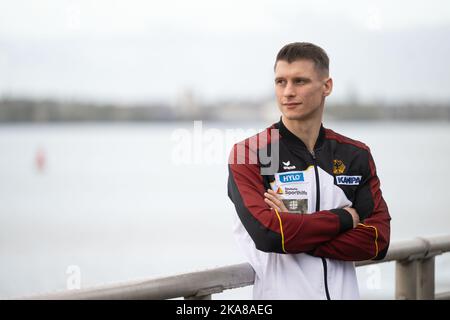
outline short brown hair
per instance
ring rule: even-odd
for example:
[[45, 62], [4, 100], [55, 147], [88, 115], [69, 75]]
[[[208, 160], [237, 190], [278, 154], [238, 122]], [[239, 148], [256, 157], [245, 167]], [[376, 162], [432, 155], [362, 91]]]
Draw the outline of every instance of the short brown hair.
[[315, 64], [315, 66], [318, 71], [329, 73], [329, 59], [327, 53], [320, 47], [311, 43], [305, 42], [295, 42], [286, 45], [278, 52], [275, 63], [274, 70], [278, 61], [282, 60], [291, 63], [297, 60], [303, 59], [312, 60]]

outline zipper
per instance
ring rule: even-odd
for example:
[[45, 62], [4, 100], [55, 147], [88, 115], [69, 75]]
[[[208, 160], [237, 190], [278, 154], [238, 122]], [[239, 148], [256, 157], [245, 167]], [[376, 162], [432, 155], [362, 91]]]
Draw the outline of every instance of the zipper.
[[315, 153], [316, 152], [312, 151], [310, 152], [313, 159], [314, 168], [315, 172], [316, 186], [316, 211], [319, 211], [320, 209], [320, 193], [319, 176], [318, 171], [316, 158]]
[[327, 262], [325, 258], [321, 258], [322, 260], [324, 272], [324, 277], [325, 291], [327, 299], [327, 300], [331, 300], [328, 288], [327, 273]]
[[[314, 166], [316, 183], [316, 211], [320, 211], [320, 187], [318, 170], [317, 165], [316, 156], [314, 150], [310, 152], [312, 157]], [[324, 272], [324, 283], [326, 296], [327, 300], [331, 300], [328, 287], [327, 272], [327, 262], [325, 258], [321, 258], [322, 260]]]

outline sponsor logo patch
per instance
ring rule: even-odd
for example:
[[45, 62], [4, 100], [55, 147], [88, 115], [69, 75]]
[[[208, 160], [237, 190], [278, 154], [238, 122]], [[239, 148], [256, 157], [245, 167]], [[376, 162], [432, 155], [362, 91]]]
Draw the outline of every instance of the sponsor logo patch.
[[282, 201], [290, 213], [307, 213], [308, 211], [308, 200], [306, 199], [283, 199]]
[[279, 178], [282, 183], [299, 182], [303, 182], [304, 181], [304, 177], [303, 172], [297, 172], [295, 173], [289, 173], [281, 174], [280, 173]]
[[340, 176], [336, 176], [336, 180], [338, 185], [359, 185], [361, 181], [362, 176], [346, 176], [342, 175]]

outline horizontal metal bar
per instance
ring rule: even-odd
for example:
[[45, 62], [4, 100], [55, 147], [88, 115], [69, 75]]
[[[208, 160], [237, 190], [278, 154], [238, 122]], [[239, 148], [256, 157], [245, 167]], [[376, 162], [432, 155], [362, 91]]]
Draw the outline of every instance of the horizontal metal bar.
[[252, 285], [254, 281], [254, 272], [251, 266], [247, 263], [222, 267], [214, 269], [160, 278], [92, 288], [66, 291], [59, 293], [40, 295], [27, 298], [30, 299], [49, 299], [53, 300], [64, 299], [106, 299], [110, 300], [117, 299], [168, 299], [180, 297], [202, 296], [221, 292], [224, 290], [242, 287]]
[[385, 258], [381, 260], [371, 260], [355, 262], [356, 266], [362, 266], [386, 262], [401, 260], [410, 260], [426, 258], [446, 252], [450, 251], [450, 235], [445, 235], [441, 236], [437, 236], [422, 238], [417, 238], [409, 240], [395, 241], [397, 242], [391, 244], [387, 254]]
[[[248, 263], [242, 263], [208, 270], [189, 273], [160, 278], [137, 281], [98, 287], [25, 297], [24, 299], [168, 299], [182, 297], [199, 297], [221, 292], [225, 290], [247, 286], [254, 284], [254, 271]], [[398, 260], [424, 259], [441, 253], [450, 251], [450, 235], [446, 235], [393, 242], [384, 260], [356, 262], [356, 266], [361, 266]]]
[[450, 300], [450, 291], [448, 292], [444, 292], [436, 294], [435, 295], [435, 300]]

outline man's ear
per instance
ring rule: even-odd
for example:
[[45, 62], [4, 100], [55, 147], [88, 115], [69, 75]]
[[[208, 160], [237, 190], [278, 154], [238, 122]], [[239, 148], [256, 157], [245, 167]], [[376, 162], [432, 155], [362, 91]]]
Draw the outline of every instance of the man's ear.
[[323, 94], [325, 97], [330, 95], [332, 91], [333, 87], [333, 81], [331, 77], [330, 77], [325, 80], [324, 81], [324, 92]]

